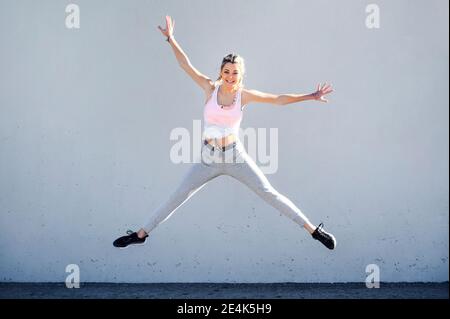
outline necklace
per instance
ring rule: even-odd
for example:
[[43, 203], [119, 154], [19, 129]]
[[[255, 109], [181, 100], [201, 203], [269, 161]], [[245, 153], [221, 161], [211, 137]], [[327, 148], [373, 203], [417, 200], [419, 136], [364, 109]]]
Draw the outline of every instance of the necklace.
[[235, 104], [237, 99], [237, 91], [233, 98], [233, 102], [229, 105], [218, 105], [222, 108], [220, 109], [229, 108]]
[[236, 95], [233, 99], [233, 101], [231, 105], [220, 105], [220, 106], [222, 109], [227, 108], [228, 108], [234, 105], [236, 101]]

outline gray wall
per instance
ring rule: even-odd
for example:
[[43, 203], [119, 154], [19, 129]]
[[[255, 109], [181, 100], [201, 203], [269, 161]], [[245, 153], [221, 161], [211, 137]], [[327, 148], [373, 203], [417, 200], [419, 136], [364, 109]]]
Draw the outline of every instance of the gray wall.
[[[75, 1], [81, 8], [81, 29], [65, 28], [65, 8], [69, 1], [24, 1], [0, 0], [0, 281], [64, 281], [66, 264], [79, 264], [82, 281], [145, 282], [330, 282], [365, 281], [367, 264], [378, 264], [382, 281], [448, 281], [449, 188], [448, 91], [448, 2], [444, 0], [424, 1], [374, 1], [381, 9], [381, 29], [368, 29], [365, 24], [367, 1], [302, 1], [298, 0], [242, 1]], [[322, 221], [339, 238], [337, 250], [330, 252], [236, 181], [226, 176], [213, 181], [153, 232], [147, 246], [123, 250], [113, 249], [112, 241], [127, 230], [139, 227], [180, 181], [189, 164], [173, 164], [170, 160], [170, 132], [177, 127], [192, 129], [192, 121], [202, 117], [203, 94], [179, 68], [167, 43], [156, 28], [168, 13], [176, 19], [176, 37], [196, 67], [215, 79], [221, 58], [233, 50], [243, 55], [247, 63], [246, 87], [274, 93], [303, 93], [312, 91], [318, 81], [332, 81], [336, 90], [329, 104], [308, 102], [280, 107], [264, 104], [249, 105], [242, 127], [279, 128], [279, 170], [267, 176], [275, 188], [295, 202], [316, 224]], [[218, 205], [222, 197], [231, 199]]]

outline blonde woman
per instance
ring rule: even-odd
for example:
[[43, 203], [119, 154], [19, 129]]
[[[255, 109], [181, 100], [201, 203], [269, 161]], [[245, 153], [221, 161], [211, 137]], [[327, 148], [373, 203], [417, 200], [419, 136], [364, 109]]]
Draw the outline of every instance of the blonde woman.
[[287, 94], [277, 95], [243, 88], [242, 82], [245, 69], [243, 58], [235, 54], [229, 54], [223, 58], [218, 79], [214, 81], [201, 73], [192, 65], [187, 56], [175, 39], [174, 34], [175, 22], [167, 15], [166, 20], [166, 28], [158, 27], [171, 47], [180, 66], [198, 85], [203, 91], [205, 95], [203, 142], [199, 161], [194, 163], [170, 197], [158, 207], [147, 223], [138, 232], [128, 231], [127, 235], [116, 239], [113, 244], [116, 248], [124, 248], [130, 245], [143, 244], [151, 232], [161, 223], [168, 219], [171, 214], [211, 180], [221, 175], [228, 175], [245, 184], [265, 201], [306, 230], [317, 240], [330, 249], [334, 249], [336, 245], [336, 240], [334, 236], [324, 230], [322, 223], [317, 226], [313, 225], [294, 203], [275, 189], [252, 159], [246, 152], [238, 137], [238, 133], [243, 114], [243, 107], [252, 103], [269, 103], [279, 105], [284, 105], [309, 100], [327, 102], [325, 96], [333, 91], [330, 85], [326, 84], [317, 86], [317, 90], [310, 94]]

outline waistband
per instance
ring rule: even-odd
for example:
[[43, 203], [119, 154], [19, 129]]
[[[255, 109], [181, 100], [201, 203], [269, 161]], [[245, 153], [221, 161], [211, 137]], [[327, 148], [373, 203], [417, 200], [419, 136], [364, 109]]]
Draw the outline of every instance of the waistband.
[[236, 141], [227, 145], [223, 147], [219, 147], [209, 144], [207, 140], [204, 140], [203, 143], [205, 145], [213, 151], [216, 149], [221, 151], [224, 152], [235, 147], [236, 147], [237, 143]]

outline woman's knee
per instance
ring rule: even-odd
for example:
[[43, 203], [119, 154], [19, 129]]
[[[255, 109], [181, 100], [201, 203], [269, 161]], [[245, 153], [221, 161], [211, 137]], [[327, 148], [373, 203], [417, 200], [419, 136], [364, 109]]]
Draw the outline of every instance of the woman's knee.
[[257, 192], [260, 196], [267, 198], [276, 198], [280, 195], [279, 194], [272, 186], [266, 186], [268, 185], [264, 186], [258, 187]]

